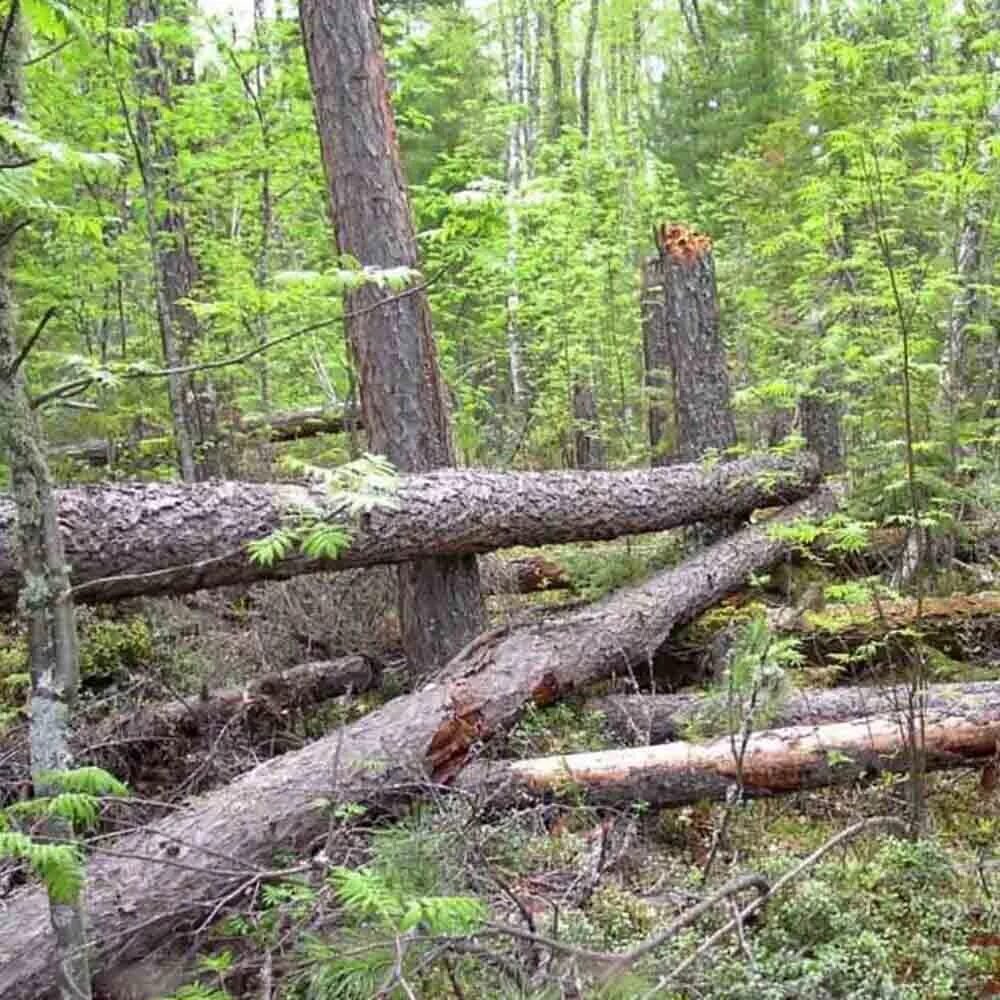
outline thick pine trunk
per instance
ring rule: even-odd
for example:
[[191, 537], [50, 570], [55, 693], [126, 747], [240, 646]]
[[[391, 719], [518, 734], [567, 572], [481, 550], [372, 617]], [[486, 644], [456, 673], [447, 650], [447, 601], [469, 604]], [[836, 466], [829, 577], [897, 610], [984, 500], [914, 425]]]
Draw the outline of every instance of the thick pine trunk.
[[[304, 0], [300, 7], [301, 26], [328, 184], [338, 249], [368, 267], [417, 269], [418, 255], [398, 147], [381, 39], [373, 0]], [[423, 290], [401, 298], [371, 283], [348, 295], [348, 334], [360, 379], [361, 410], [371, 452], [383, 454], [402, 472], [420, 472], [454, 465], [445, 389], [439, 369], [428, 300]], [[484, 613], [476, 560], [466, 556], [424, 560], [400, 566], [400, 617], [407, 656], [417, 669], [443, 662], [483, 627]]]
[[725, 348], [720, 332], [718, 303], [711, 240], [683, 225], [663, 226], [658, 234], [665, 307], [665, 331], [669, 346], [673, 385], [678, 457], [683, 461], [696, 461], [711, 451], [723, 452], [736, 444], [736, 430], [732, 410]]
[[[705, 550], [678, 567], [563, 618], [513, 631], [501, 628], [481, 635], [419, 691], [396, 699], [362, 719], [309, 746], [266, 763], [224, 788], [163, 819], [153, 830], [124, 837], [115, 844], [115, 856], [98, 854], [90, 861], [90, 923], [100, 965], [106, 972], [147, 954], [185, 922], [204, 920], [218, 900], [272, 861], [275, 851], [325, 844], [330, 820], [318, 800], [365, 804], [375, 810], [412, 797], [431, 782], [447, 782], [463, 769], [480, 744], [509, 729], [529, 704], [547, 705], [581, 685], [620, 672], [641, 671], [675, 626], [693, 617], [782, 557], [787, 549], [763, 526], [751, 526]], [[7, 1000], [41, 1000], [51, 994], [54, 963], [43, 894], [28, 889], [11, 899], [0, 917], [0, 941], [5, 961], [0, 964], [0, 995]], [[835, 501], [823, 492], [782, 512], [781, 520], [831, 513]], [[235, 858], [233, 867], [220, 865], [219, 857]]]
[[[401, 478], [393, 510], [374, 509], [357, 524], [347, 521], [352, 539], [336, 560], [320, 560], [297, 554], [266, 567], [250, 562], [246, 543], [272, 535], [297, 508], [308, 507], [336, 521], [338, 506], [322, 487], [225, 482], [186, 486], [174, 484], [122, 484], [61, 490], [59, 494], [59, 520], [72, 569], [76, 600], [94, 603], [290, 577], [306, 573], [437, 557], [469, 556], [502, 548], [605, 539], [672, 528], [707, 519], [727, 519], [805, 496], [818, 482], [817, 468], [811, 459], [762, 457], [705, 469], [697, 465], [623, 472], [498, 473], [472, 470], [448, 470]], [[0, 610], [12, 608], [20, 583], [12, 549], [14, 505], [0, 498]]]
[[[696, 732], [701, 726], [717, 733], [726, 720], [726, 696], [713, 697], [702, 694], [679, 693], [660, 695], [613, 695], [590, 699], [586, 703], [587, 710], [602, 713], [608, 727], [617, 737], [634, 745], [654, 745], [682, 739], [692, 726]], [[904, 687], [860, 687], [793, 691], [767, 714], [767, 727], [813, 726], [844, 722], [880, 715], [902, 715], [908, 710], [909, 690]], [[973, 714], [985, 707], [1000, 704], [1000, 681], [929, 685], [926, 692], [926, 708], [934, 714]]]
[[668, 451], [671, 422], [670, 414], [671, 356], [666, 317], [661, 259], [656, 255], [643, 260], [640, 299], [644, 356], [644, 372], [647, 401], [648, 437], [652, 466], [668, 465], [670, 459]]
[[[740, 770], [729, 735], [707, 744], [679, 742], [620, 750], [558, 756], [524, 761], [474, 765], [463, 772], [459, 786], [480, 793], [492, 792], [495, 807], [537, 797], [584, 796], [591, 803], [628, 808], [641, 801], [655, 807], [725, 799], [741, 774], [746, 797], [769, 796], [852, 782], [886, 772], [904, 774], [911, 768], [906, 719], [892, 715], [818, 725], [791, 726], [754, 734], [749, 738]], [[927, 770], [983, 765], [995, 758], [1000, 731], [1000, 701], [958, 700], [938, 712], [929, 710], [922, 729]]]

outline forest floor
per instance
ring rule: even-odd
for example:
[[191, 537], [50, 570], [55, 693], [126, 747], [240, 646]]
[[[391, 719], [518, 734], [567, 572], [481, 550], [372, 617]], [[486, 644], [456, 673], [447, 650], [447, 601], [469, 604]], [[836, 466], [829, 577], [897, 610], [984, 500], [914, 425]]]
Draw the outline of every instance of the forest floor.
[[[709, 934], [734, 916], [728, 901], [607, 977], [608, 962], [592, 953], [622, 953], [648, 939], [712, 891], [747, 873], [774, 881], [839, 832], [871, 816], [907, 816], [905, 777], [885, 774], [846, 787], [733, 804], [705, 803], [660, 810], [638, 800], [625, 810], [594, 810], [583, 800], [498, 811], [478, 796], [447, 796], [429, 786], [423, 803], [392, 817], [374, 817], [348, 802], [329, 805], [339, 856], [274, 885], [259, 886], [175, 946], [102, 986], [109, 1000], [277, 998], [464, 997], [867, 998], [966, 998], [1000, 995], [1000, 862], [994, 855], [1000, 821], [995, 765], [929, 776], [926, 836], [917, 843], [876, 830], [852, 839], [823, 858], [717, 945], [698, 953]], [[151, 770], [140, 790], [145, 800], [169, 801], [216, 786], [284, 747], [299, 745], [338, 722], [357, 717], [410, 684], [397, 652], [393, 570], [368, 570], [82, 612], [84, 707], [89, 719], [135, 710], [142, 703], [195, 697], [312, 659], [363, 651], [384, 665], [381, 690], [339, 698], [288, 718], [285, 743], [265, 746], [235, 723], [205, 734], [202, 748]], [[810, 616], [815, 628], [840, 618], [858, 628], [856, 609], [869, 584], [829, 568], [785, 567], [688, 627], [654, 673], [658, 688], [719, 689], [709, 649], [715, 636], [763, 608]], [[681, 559], [682, 541], [676, 532], [629, 541], [555, 547], [545, 555], [566, 568], [575, 589], [490, 598], [496, 622], [520, 621], [599, 596]], [[489, 755], [522, 758], [612, 748], [617, 740], [601, 715], [587, 708], [583, 698], [528, 712]], [[1000, 632], [989, 598], [959, 593], [953, 578], [938, 585], [938, 600], [984, 605], [973, 630], [966, 619], [922, 646], [938, 680], [996, 677]], [[827, 686], [847, 679], [889, 683], [904, 666], [882, 640], [869, 640], [837, 656], [814, 646], [788, 676], [793, 687]], [[9, 732], [0, 737], [0, 781], [17, 789], [23, 654], [18, 635], [0, 632], [0, 706]], [[0, 871], [0, 900], [25, 877], [9, 864]], [[821, 610], [803, 606], [818, 585], [826, 595]], [[923, 644], [904, 620], [895, 632]]]

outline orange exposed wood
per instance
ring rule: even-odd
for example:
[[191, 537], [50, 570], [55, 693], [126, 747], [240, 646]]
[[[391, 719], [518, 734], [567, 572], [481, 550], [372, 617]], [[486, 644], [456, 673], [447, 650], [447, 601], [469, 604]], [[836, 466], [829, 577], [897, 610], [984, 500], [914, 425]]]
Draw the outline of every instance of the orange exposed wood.
[[657, 234], [658, 247], [663, 255], [681, 263], [693, 263], [705, 257], [712, 249], [711, 238], [683, 224], [662, 224]]

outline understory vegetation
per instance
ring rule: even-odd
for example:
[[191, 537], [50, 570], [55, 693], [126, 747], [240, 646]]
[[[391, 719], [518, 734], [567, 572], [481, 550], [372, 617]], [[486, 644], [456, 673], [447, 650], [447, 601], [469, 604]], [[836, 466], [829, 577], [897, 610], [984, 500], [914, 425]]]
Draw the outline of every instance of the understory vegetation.
[[6, 1000], [702, 1000], [961, 1000], [1000, 996], [1000, 212], [1000, 0], [383, 0], [0, 0], [0, 995]]

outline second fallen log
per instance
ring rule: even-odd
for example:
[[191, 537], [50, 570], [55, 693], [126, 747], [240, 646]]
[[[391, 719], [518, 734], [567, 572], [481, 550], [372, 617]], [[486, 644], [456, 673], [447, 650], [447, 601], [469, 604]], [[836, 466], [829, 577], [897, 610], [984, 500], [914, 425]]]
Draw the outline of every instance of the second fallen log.
[[[762, 456], [709, 467], [691, 463], [662, 469], [615, 472], [506, 473], [464, 469], [400, 476], [393, 509], [375, 509], [350, 526], [351, 540], [335, 560], [296, 554], [269, 565], [252, 564], [246, 550], [247, 543], [273, 534], [297, 509], [310, 508], [321, 520], [344, 521], [344, 500], [329, 496], [322, 486], [217, 482], [188, 486], [169, 484], [119, 484], [59, 491], [59, 512], [76, 601], [96, 603], [166, 593], [174, 594], [264, 579], [283, 579], [311, 572], [405, 562], [433, 556], [471, 555], [519, 545], [532, 546], [581, 540], [599, 540], [668, 529], [700, 521], [743, 516], [760, 507], [791, 502], [810, 494], [820, 478], [813, 458]], [[12, 548], [13, 504], [0, 497], [0, 612], [15, 605], [19, 580]]]
[[[530, 760], [476, 764], [463, 771], [458, 785], [478, 792], [490, 792], [496, 805], [536, 798], [584, 797], [593, 804], [629, 807], [640, 801], [652, 806], [676, 806], [703, 800], [723, 800], [742, 773], [744, 793], [749, 797], [769, 796], [847, 783], [884, 772], [905, 773], [910, 768], [906, 721], [895, 714], [814, 726], [804, 725], [770, 730], [750, 735], [740, 769], [729, 735], [707, 744], [680, 742], [618, 750], [547, 757]], [[1000, 731], [1000, 703], [960, 699], [942, 711], [929, 710], [922, 722], [923, 752], [928, 770], [982, 765], [995, 757]]]

